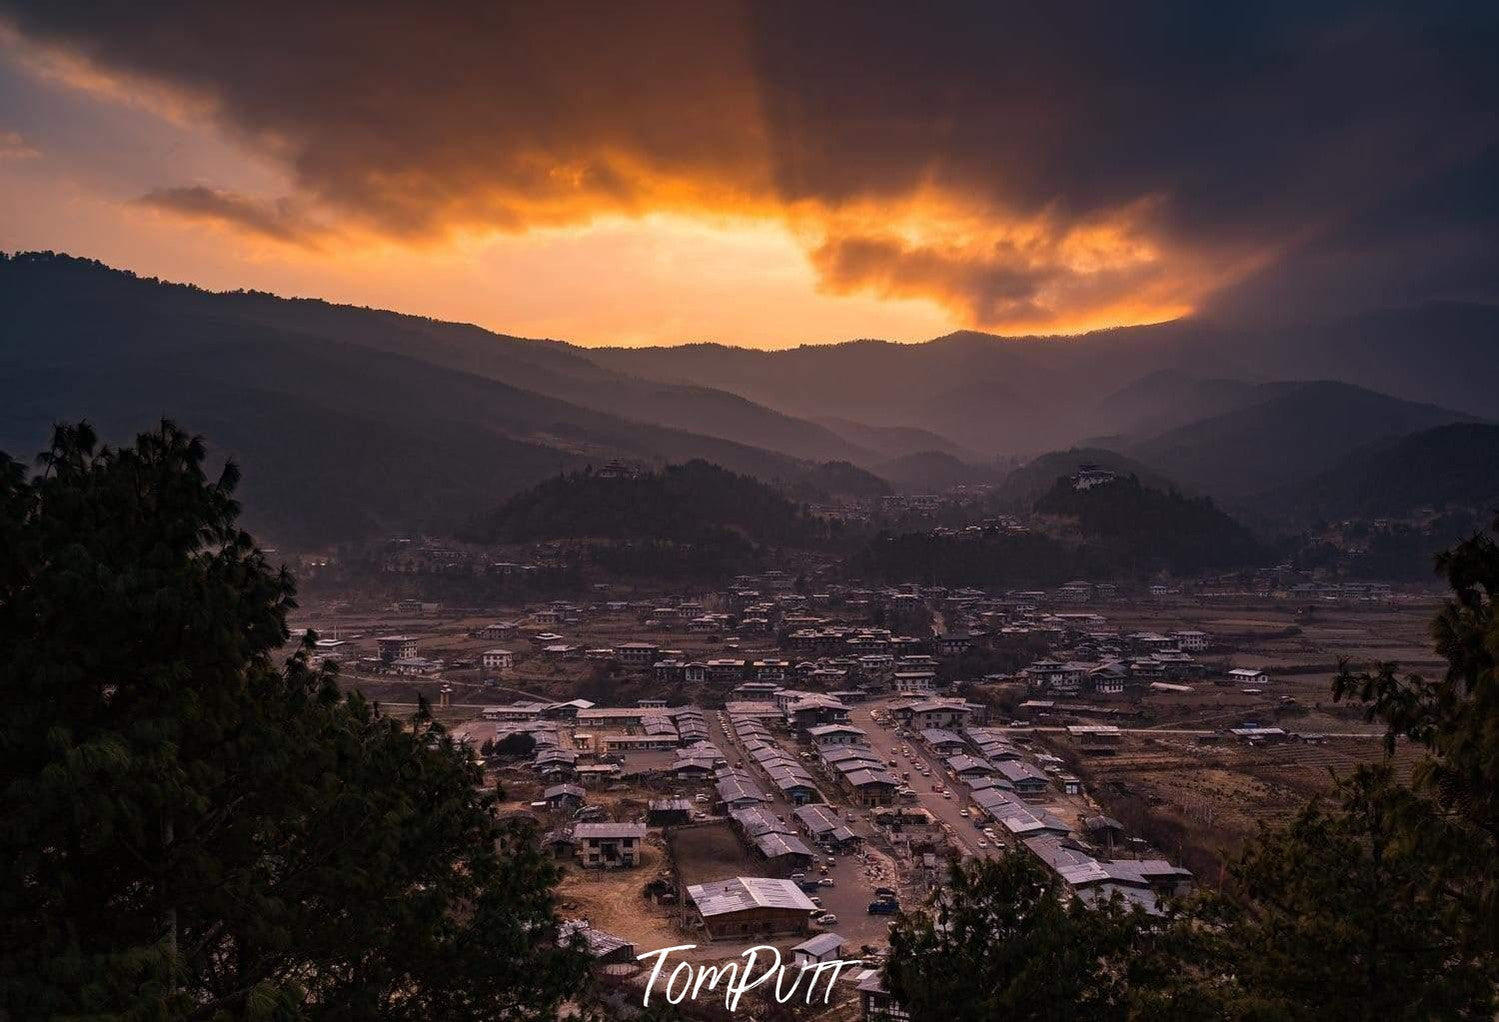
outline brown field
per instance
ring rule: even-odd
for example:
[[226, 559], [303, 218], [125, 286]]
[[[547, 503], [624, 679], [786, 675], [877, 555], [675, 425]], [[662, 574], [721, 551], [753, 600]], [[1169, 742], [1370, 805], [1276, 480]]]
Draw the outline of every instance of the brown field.
[[644, 848], [642, 866], [631, 869], [601, 870], [568, 866], [557, 889], [561, 916], [568, 918], [584, 918], [594, 927], [631, 939], [641, 951], [683, 943], [683, 932], [677, 924], [679, 910], [669, 906], [659, 906], [642, 895], [643, 888], [669, 865], [664, 850], [653, 837]]
[[[1301, 606], [1271, 602], [1222, 605], [1137, 606], [1102, 609], [1112, 625], [1127, 631], [1197, 628], [1212, 634], [1216, 647], [1202, 657], [1219, 672], [1233, 666], [1266, 668], [1274, 679], [1263, 694], [1248, 694], [1233, 686], [1198, 683], [1192, 693], [1148, 693], [1124, 705], [1141, 713], [1139, 721], [1119, 720], [1122, 727], [1161, 730], [1162, 735], [1127, 734], [1116, 756], [1080, 756], [1064, 737], [1048, 735], [1041, 740], [1074, 763], [1101, 807], [1164, 853], [1183, 862], [1209, 885], [1260, 826], [1285, 820], [1314, 798], [1331, 793], [1336, 778], [1384, 756], [1380, 725], [1366, 721], [1362, 705], [1332, 702], [1331, 688], [1340, 658], [1358, 668], [1379, 661], [1397, 661], [1403, 671], [1435, 675], [1445, 666], [1431, 650], [1427, 629], [1439, 603], [1435, 599], [1384, 606]], [[1319, 744], [1300, 742], [1253, 748], [1221, 735], [1215, 744], [1201, 744], [1195, 736], [1164, 733], [1176, 729], [1221, 730], [1251, 722], [1299, 733], [1370, 737], [1329, 737]], [[1393, 757], [1398, 771], [1408, 773], [1421, 751], [1401, 744]]]
[[[1131, 834], [1142, 836], [1159, 850], [1193, 870], [1203, 883], [1216, 883], [1224, 863], [1232, 859], [1261, 826], [1285, 820], [1314, 799], [1331, 793], [1336, 778], [1349, 776], [1358, 764], [1383, 758], [1383, 744], [1377, 739], [1327, 739], [1325, 744], [1292, 743], [1254, 748], [1236, 743], [1202, 745], [1189, 736], [1151, 736], [1134, 734], [1126, 736], [1117, 754], [1080, 757], [1064, 738], [1047, 741], [1076, 765], [1091, 794], [1107, 814], [1119, 819]], [[1393, 758], [1397, 771], [1407, 776], [1420, 751], [1408, 745], [1399, 745]]]
[[743, 845], [725, 821], [710, 824], [672, 829], [667, 833], [672, 860], [677, 868], [682, 886], [721, 880], [743, 875], [760, 875], [764, 868]]

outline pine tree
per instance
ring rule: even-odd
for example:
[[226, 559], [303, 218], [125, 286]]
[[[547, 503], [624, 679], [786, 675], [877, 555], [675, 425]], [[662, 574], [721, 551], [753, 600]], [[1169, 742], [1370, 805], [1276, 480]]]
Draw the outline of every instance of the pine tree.
[[581, 956], [555, 944], [551, 868], [526, 839], [498, 824], [475, 760], [430, 720], [395, 721], [358, 697], [341, 694], [332, 671], [310, 666], [310, 643], [286, 650], [295, 586], [238, 527], [233, 464], [210, 482], [203, 443], [166, 422], [125, 449], [102, 448], [88, 426], [60, 427], [34, 474], [0, 455], [0, 686], [7, 711], [0, 719], [0, 1015], [18, 1019], [72, 1016], [166, 1019], [293, 1018], [328, 1019], [547, 1018], [584, 974]]
[[1330, 807], [1312, 803], [1285, 826], [1264, 831], [1232, 866], [1225, 890], [1196, 902], [1180, 924], [1192, 932], [1177, 942], [1181, 974], [1218, 996], [1218, 1017], [1322, 1020], [1443, 1019], [1492, 1020], [1496, 1005], [1494, 959], [1461, 922], [1445, 890], [1449, 881], [1423, 841], [1411, 840], [1410, 826], [1417, 818], [1430, 818], [1429, 802], [1396, 782], [1389, 764], [1365, 766], [1339, 784], [1337, 801]]
[[1402, 738], [1423, 747], [1427, 754], [1414, 770], [1413, 786], [1430, 801], [1422, 806], [1432, 810], [1407, 821], [1409, 839], [1419, 842], [1446, 875], [1448, 895], [1495, 954], [1499, 956], [1499, 678], [1494, 667], [1499, 658], [1499, 621], [1494, 602], [1499, 593], [1499, 546], [1492, 536], [1479, 534], [1439, 556], [1438, 565], [1453, 593], [1432, 624], [1434, 648], [1449, 665], [1440, 679], [1400, 674], [1397, 664], [1383, 663], [1366, 672], [1353, 672], [1345, 663], [1335, 683], [1335, 697], [1363, 700], [1369, 719], [1385, 722], [1389, 750]]
[[1117, 968], [1138, 931], [1134, 918], [1112, 901], [1093, 908], [1066, 893], [1057, 877], [1022, 849], [991, 859], [952, 863], [949, 880], [928, 908], [901, 916], [892, 932], [885, 976], [887, 988], [917, 1022], [985, 1019], [1106, 1020], [1125, 1018], [1127, 1005], [1121, 970]]

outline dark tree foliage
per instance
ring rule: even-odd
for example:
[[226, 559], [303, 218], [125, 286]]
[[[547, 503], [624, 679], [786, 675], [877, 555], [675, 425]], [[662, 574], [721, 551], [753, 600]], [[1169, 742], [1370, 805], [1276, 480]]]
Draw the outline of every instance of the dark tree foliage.
[[1100, 563], [1098, 571], [1084, 570], [1080, 553], [1047, 536], [1036, 533], [1019, 534], [943, 535], [921, 532], [897, 534], [882, 531], [848, 562], [854, 574], [895, 582], [917, 580], [927, 584], [1013, 586], [1058, 584], [1078, 575], [1102, 574], [1107, 569]]
[[653, 472], [624, 477], [584, 471], [554, 477], [508, 500], [469, 530], [473, 539], [485, 542], [524, 542], [549, 539], [586, 538], [692, 541], [711, 528], [733, 527], [755, 542], [802, 546], [823, 542], [835, 531], [832, 524], [808, 515], [771, 486], [699, 459]]
[[1094, 908], [1066, 895], [1058, 877], [1026, 853], [1014, 852], [995, 859], [953, 863], [948, 883], [929, 908], [901, 916], [891, 934], [891, 953], [884, 972], [887, 988], [907, 1008], [915, 1022], [993, 1019], [1039, 1020], [1103, 1020], [1127, 1018], [1125, 978], [1115, 964], [1127, 959], [1129, 947], [1140, 931], [1131, 915], [1111, 901]]
[[884, 479], [841, 459], [812, 465], [799, 477], [781, 478], [776, 481], [786, 493], [797, 500], [816, 502], [828, 500], [831, 496], [878, 497], [893, 493], [891, 485]]
[[917, 579], [934, 585], [1051, 586], [1075, 577], [1145, 577], [1164, 571], [1183, 576], [1259, 565], [1270, 553], [1246, 529], [1208, 501], [1150, 489], [1132, 476], [1084, 491], [1075, 491], [1068, 479], [1062, 479], [1035, 504], [1036, 511], [1073, 520], [1076, 535], [1060, 539], [1038, 532], [1015, 534], [992, 529], [954, 534], [880, 532], [849, 563], [853, 572], [893, 581]]
[[1448, 894], [1450, 878], [1410, 826], [1417, 821], [1432, 822], [1430, 802], [1394, 782], [1388, 764], [1364, 767], [1339, 785], [1339, 799], [1330, 811], [1313, 803], [1284, 827], [1264, 831], [1233, 865], [1225, 889], [1192, 905], [1180, 925], [1180, 968], [1154, 991], [1143, 989], [1140, 1000], [1151, 1003], [1178, 999], [1183, 979], [1189, 979], [1201, 1002], [1214, 1008], [1205, 1017], [1266, 1018], [1295, 1020], [1492, 1019], [1496, 1006], [1494, 961]]
[[1499, 589], [1499, 546], [1491, 535], [1476, 534], [1437, 558], [1438, 571], [1445, 576], [1453, 593], [1431, 625], [1435, 648], [1448, 665], [1441, 678], [1430, 679], [1414, 674], [1401, 675], [1397, 664], [1387, 663], [1356, 673], [1345, 665], [1335, 683], [1335, 696], [1364, 701], [1369, 719], [1385, 722], [1389, 748], [1402, 738], [1422, 746], [1428, 754], [1414, 772], [1413, 784], [1428, 799], [1433, 811], [1412, 822], [1408, 830], [1440, 861], [1454, 899], [1477, 925], [1494, 953], [1499, 954], [1499, 683], [1494, 666], [1499, 659], [1499, 618], [1494, 609]]
[[547, 1019], [584, 973], [578, 953], [555, 946], [551, 866], [519, 835], [498, 824], [473, 757], [428, 719], [394, 721], [308, 664], [307, 648], [283, 651], [295, 588], [238, 528], [232, 466], [216, 482], [204, 477], [202, 442], [166, 423], [125, 449], [100, 448], [88, 426], [61, 427], [34, 475], [0, 455], [0, 685], [7, 711], [0, 720], [0, 1016], [159, 1019]]
[[1075, 489], [1068, 479], [1061, 479], [1035, 504], [1038, 512], [1075, 518], [1078, 530], [1098, 552], [1116, 565], [1117, 573], [1137, 575], [1163, 569], [1182, 575], [1234, 569], [1259, 563], [1268, 553], [1246, 528], [1218, 508], [1209, 498], [1187, 498], [1173, 490], [1164, 491], [1146, 487], [1133, 475], [1084, 490]]
[[587, 544], [588, 557], [592, 563], [614, 574], [631, 579], [655, 579], [665, 581], [712, 581], [760, 570], [771, 562], [771, 551], [751, 542], [735, 529], [704, 526], [686, 541], [643, 539]]

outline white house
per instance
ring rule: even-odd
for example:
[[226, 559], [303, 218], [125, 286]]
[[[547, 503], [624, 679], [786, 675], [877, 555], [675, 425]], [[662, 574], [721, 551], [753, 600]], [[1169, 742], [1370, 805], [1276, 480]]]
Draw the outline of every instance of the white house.
[[838, 959], [844, 945], [844, 939], [836, 933], [829, 932], [819, 934], [792, 947], [795, 966], [805, 967], [819, 963]]
[[481, 655], [482, 667], [487, 670], [508, 671], [513, 668], [513, 652], [505, 649], [493, 649], [484, 651]]

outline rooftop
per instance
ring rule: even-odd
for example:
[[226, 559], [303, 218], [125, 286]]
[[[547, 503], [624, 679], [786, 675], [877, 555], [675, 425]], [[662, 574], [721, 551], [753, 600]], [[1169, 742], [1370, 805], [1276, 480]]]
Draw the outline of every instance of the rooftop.
[[605, 823], [580, 823], [574, 827], [574, 837], [579, 840], [590, 839], [624, 839], [628, 838], [643, 839], [648, 831], [644, 823], [628, 823], [609, 822]]
[[732, 879], [697, 885], [690, 885], [687, 890], [688, 896], [704, 917], [714, 916], [760, 908], [772, 908], [804, 911], [810, 914], [819, 910], [792, 880], [757, 877], [737, 877]]

